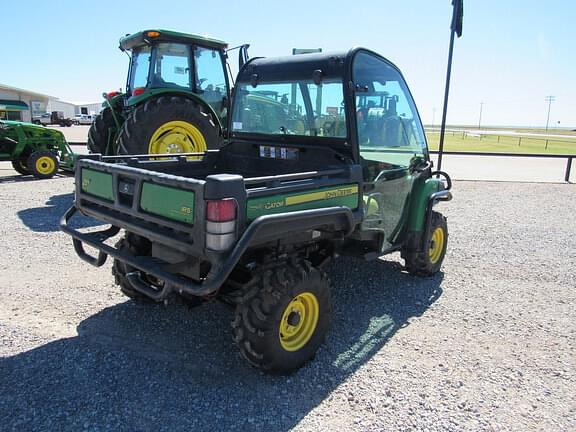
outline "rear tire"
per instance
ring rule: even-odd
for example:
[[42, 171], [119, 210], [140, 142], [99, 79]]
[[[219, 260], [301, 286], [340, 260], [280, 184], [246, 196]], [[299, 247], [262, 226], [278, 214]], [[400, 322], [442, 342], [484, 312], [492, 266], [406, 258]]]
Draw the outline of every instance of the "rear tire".
[[26, 163], [26, 159], [16, 159], [11, 162], [12, 164], [13, 169], [22, 175], [28, 175], [30, 174], [30, 170], [28, 168]]
[[149, 99], [135, 108], [122, 127], [118, 139], [118, 154], [153, 154], [203, 152], [209, 149], [215, 149], [221, 147], [222, 141], [217, 121], [206, 107], [190, 99], [179, 96], [165, 95]]
[[311, 266], [308, 261], [299, 261], [269, 269], [254, 277], [246, 288], [246, 292], [240, 304], [236, 307], [235, 318], [232, 324], [235, 341], [243, 357], [254, 366], [276, 374], [288, 374], [299, 368], [312, 359], [323, 341], [331, 322], [331, 310], [329, 282], [325, 273]]
[[37, 151], [32, 153], [27, 160], [27, 168], [34, 177], [41, 179], [46, 179], [51, 178], [55, 175], [59, 168], [58, 158], [50, 151]]
[[[150, 298], [136, 290], [126, 277], [126, 274], [138, 270], [117, 259], [114, 259], [112, 269], [112, 273], [115, 278], [115, 283], [120, 286], [120, 289], [123, 294], [136, 302], [143, 303], [154, 303], [154, 301]], [[127, 234], [125, 238], [120, 239], [114, 246], [122, 252], [126, 251], [135, 256], [145, 256], [150, 254], [150, 245], [146, 241]]]
[[[96, 117], [90, 127], [88, 134], [87, 146], [90, 153], [98, 153], [106, 155], [106, 152], [108, 144], [108, 135], [110, 131], [115, 135], [117, 135], [117, 127], [112, 112], [111, 108], [104, 108]], [[119, 112], [114, 112], [120, 122], [124, 121], [123, 120]], [[112, 141], [114, 142], [116, 136], [112, 136]]]
[[445, 217], [440, 213], [433, 211], [431, 214], [431, 221], [430, 232], [425, 242], [427, 246], [425, 252], [412, 252], [402, 251], [402, 256], [405, 260], [405, 266], [407, 271], [412, 274], [420, 276], [429, 276], [433, 275], [439, 271], [446, 254], [448, 237], [447, 221]]

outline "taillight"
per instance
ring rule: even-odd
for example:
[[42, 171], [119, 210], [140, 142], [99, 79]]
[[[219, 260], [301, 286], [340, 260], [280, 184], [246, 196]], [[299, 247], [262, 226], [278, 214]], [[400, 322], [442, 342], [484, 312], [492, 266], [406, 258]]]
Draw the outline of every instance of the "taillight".
[[138, 88], [134, 88], [132, 92], [132, 96], [138, 96], [145, 92], [145, 88], [143, 87], [136, 87]]
[[236, 235], [237, 202], [231, 198], [219, 200], [211, 200], [206, 202], [206, 247], [211, 250], [222, 251], [229, 249], [234, 242]]
[[121, 93], [118, 91], [111, 91], [106, 94], [107, 98], [112, 98], [116, 96]]
[[207, 201], [207, 205], [206, 220], [214, 222], [225, 222], [234, 220], [236, 217], [236, 201], [233, 199], [224, 199], [222, 200], [217, 200]]

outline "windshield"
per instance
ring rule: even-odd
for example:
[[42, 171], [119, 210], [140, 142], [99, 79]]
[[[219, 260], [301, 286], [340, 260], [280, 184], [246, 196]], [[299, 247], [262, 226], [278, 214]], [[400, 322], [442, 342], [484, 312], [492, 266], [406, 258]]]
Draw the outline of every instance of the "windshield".
[[343, 106], [343, 89], [341, 81], [325, 81], [318, 85], [310, 81], [292, 81], [277, 83], [258, 83], [255, 88], [250, 84], [241, 83], [237, 85], [234, 101], [232, 131], [236, 133], [277, 134], [342, 138], [347, 136], [345, 117]]
[[355, 96], [358, 140], [362, 157], [368, 160], [375, 160], [401, 166], [409, 166], [413, 157], [424, 157], [427, 153], [427, 147], [424, 132], [412, 98], [403, 79], [397, 70], [383, 60], [370, 54], [361, 52], [355, 58], [353, 68], [353, 77], [356, 89]]

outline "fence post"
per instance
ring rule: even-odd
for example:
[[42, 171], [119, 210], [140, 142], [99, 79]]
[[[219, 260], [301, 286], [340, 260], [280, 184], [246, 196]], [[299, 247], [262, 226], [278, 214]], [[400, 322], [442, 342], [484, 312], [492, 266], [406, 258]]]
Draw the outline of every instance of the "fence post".
[[545, 144], [545, 151], [547, 149], [548, 145], [548, 139], [546, 139]]
[[519, 137], [518, 144], [518, 146], [520, 146], [522, 137]]
[[572, 159], [572, 157], [568, 157], [570, 158], [567, 158], [567, 162], [565, 176], [565, 182], [569, 182], [571, 169]]
[[497, 139], [498, 144], [500, 141], [500, 137], [498, 134]]

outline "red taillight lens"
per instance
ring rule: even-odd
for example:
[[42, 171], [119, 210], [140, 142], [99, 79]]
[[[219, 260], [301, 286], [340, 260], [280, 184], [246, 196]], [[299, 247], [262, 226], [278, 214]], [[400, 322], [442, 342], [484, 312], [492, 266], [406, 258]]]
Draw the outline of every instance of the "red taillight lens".
[[236, 219], [236, 201], [233, 199], [225, 199], [219, 200], [207, 201], [206, 219], [211, 222], [226, 222], [231, 221]]
[[111, 91], [113, 92], [108, 92], [107, 94], [107, 98], [112, 98], [117, 95], [121, 93], [117, 91]]
[[142, 94], [143, 92], [144, 94], [145, 88], [143, 87], [136, 87], [132, 92], [132, 96], [137, 96]]

